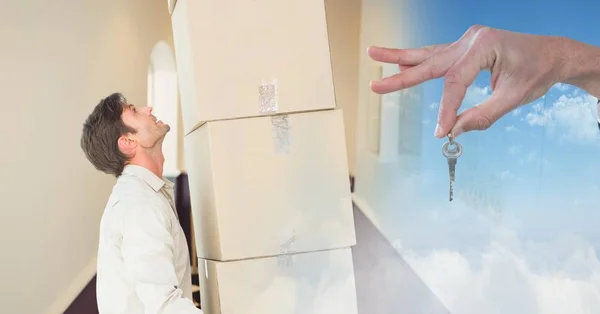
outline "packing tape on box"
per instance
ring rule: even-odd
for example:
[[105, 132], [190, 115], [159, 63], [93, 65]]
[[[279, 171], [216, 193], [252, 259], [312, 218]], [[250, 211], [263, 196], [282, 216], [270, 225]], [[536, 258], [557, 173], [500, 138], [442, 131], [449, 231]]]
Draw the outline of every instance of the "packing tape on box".
[[277, 264], [279, 268], [287, 268], [293, 265], [295, 260], [295, 256], [296, 248], [295, 249], [296, 241], [295, 230], [291, 230], [291, 234], [280, 246], [280, 251], [277, 257]]
[[209, 273], [207, 260], [204, 260], [204, 264], [205, 276], [206, 279], [209, 279]]
[[278, 106], [277, 79], [267, 81], [263, 81], [259, 88], [259, 114], [273, 114], [277, 112]]
[[275, 154], [278, 155], [289, 154], [291, 149], [292, 140], [292, 136], [290, 130], [289, 115], [275, 115], [271, 117], [272, 133]]

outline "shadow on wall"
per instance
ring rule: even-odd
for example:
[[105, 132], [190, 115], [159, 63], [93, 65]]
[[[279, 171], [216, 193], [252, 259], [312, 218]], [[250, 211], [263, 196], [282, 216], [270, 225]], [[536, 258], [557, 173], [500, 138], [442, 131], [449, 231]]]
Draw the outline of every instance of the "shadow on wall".
[[400, 313], [421, 314], [446, 314], [450, 313], [441, 302], [425, 284], [367, 217], [355, 205], [354, 210], [357, 245], [352, 249], [353, 255], [359, 314], [396, 314]]

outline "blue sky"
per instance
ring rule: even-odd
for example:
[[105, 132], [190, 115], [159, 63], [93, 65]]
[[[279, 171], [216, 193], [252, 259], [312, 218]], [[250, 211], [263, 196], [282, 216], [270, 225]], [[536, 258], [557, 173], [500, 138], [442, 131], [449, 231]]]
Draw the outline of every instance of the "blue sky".
[[[440, 150], [444, 141], [433, 137], [438, 105], [442, 92], [442, 79], [425, 83], [422, 98], [422, 156], [420, 168], [393, 183], [395, 194], [389, 197], [394, 205], [385, 212], [381, 223], [386, 234], [409, 263], [452, 313], [507, 313], [524, 314], [569, 313], [574, 314], [600, 312], [600, 158], [600, 136], [595, 120], [595, 99], [580, 90], [567, 85], [556, 85], [544, 97], [507, 115], [486, 131], [468, 133], [458, 138], [465, 152], [458, 162], [454, 202], [448, 203], [448, 169]], [[414, 31], [418, 40], [414, 46], [453, 42], [475, 23], [525, 33], [566, 36], [600, 47], [600, 1], [590, 1], [531, 1], [413, 0], [411, 20], [417, 20]], [[469, 89], [461, 110], [485, 100], [490, 94], [489, 73], [483, 72]]]
[[[459, 141], [463, 144], [464, 152], [457, 166], [456, 192], [473, 185], [500, 199], [506, 204], [528, 202], [542, 202], [537, 206], [530, 206], [527, 210], [541, 210], [545, 202], [570, 204], [577, 203], [579, 207], [600, 204], [600, 148], [597, 128], [594, 121], [593, 100], [586, 93], [567, 85], [557, 85], [546, 96], [506, 116], [485, 132], [474, 132], [460, 136]], [[467, 28], [474, 24], [482, 24], [503, 29], [538, 34], [549, 34], [565, 36], [600, 46], [597, 12], [600, 12], [600, 4], [589, 1], [559, 2], [548, 5], [541, 1], [499, 1], [489, 2], [464, 0], [458, 1], [421, 0], [418, 7], [419, 41], [416, 45], [452, 42], [461, 36]], [[421, 171], [436, 173], [446, 166], [439, 152], [442, 141], [432, 137], [437, 114], [437, 105], [441, 96], [442, 79], [425, 84], [423, 128], [424, 158]], [[489, 95], [489, 73], [483, 72], [470, 89], [463, 105], [463, 109], [485, 100]], [[589, 208], [589, 212], [578, 211], [573, 215], [587, 215], [600, 210]], [[446, 178], [440, 178], [436, 186], [448, 185]], [[446, 197], [445, 193], [438, 193], [442, 197]], [[552, 210], [558, 210], [558, 206], [553, 206]]]

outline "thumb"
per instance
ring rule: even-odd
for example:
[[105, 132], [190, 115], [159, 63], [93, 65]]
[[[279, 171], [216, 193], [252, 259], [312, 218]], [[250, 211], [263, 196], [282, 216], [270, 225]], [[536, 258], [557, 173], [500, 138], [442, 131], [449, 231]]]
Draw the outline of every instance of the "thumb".
[[470, 108], [458, 115], [456, 122], [451, 131], [452, 137], [455, 138], [463, 133], [475, 130], [486, 130], [492, 126], [499, 119], [518, 106], [518, 102], [508, 98], [506, 93], [494, 92], [491, 97], [479, 105]]

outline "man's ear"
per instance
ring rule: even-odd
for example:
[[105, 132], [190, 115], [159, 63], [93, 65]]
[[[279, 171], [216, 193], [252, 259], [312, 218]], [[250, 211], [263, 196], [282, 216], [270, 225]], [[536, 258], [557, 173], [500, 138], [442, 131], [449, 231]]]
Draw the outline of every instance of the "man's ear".
[[121, 135], [118, 140], [118, 146], [121, 152], [128, 156], [132, 156], [137, 146], [137, 141], [133, 139], [132, 139], [125, 135]]

